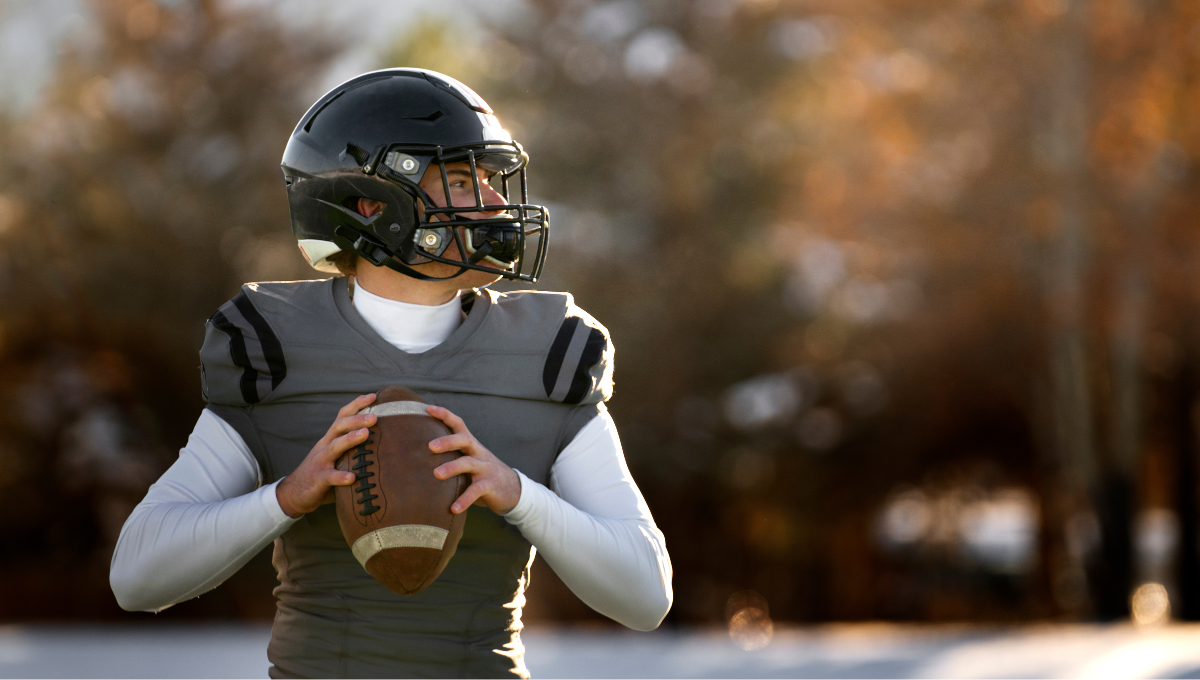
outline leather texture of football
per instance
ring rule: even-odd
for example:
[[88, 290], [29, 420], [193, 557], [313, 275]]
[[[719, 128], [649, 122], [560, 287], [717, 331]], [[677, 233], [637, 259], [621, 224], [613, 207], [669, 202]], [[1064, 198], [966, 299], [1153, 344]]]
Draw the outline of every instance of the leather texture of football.
[[458, 475], [446, 480], [436, 479], [433, 469], [460, 456], [461, 452], [433, 453], [428, 442], [451, 433], [441, 421], [427, 414], [424, 399], [407, 388], [392, 386], [379, 391], [374, 404], [360, 412], [377, 414], [376, 424], [369, 429], [368, 439], [339, 459], [337, 468], [355, 473], [358, 477], [352, 485], [335, 487], [336, 509], [340, 527], [357, 560], [372, 577], [397, 594], [415, 594], [433, 583], [453, 556], [463, 530], [467, 513], [456, 515], [449, 510], [452, 503], [465, 491], [470, 482], [469, 475]]

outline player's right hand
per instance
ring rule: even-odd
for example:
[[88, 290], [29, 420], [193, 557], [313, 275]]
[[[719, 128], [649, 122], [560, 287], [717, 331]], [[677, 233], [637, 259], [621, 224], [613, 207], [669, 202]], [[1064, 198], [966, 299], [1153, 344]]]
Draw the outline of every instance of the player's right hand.
[[377, 416], [373, 414], [355, 415], [375, 400], [375, 393], [359, 397], [340, 409], [337, 417], [327, 432], [316, 444], [300, 465], [276, 486], [276, 495], [282, 510], [290, 517], [297, 518], [316, 509], [323, 504], [334, 502], [334, 486], [348, 486], [355, 481], [356, 475], [351, 472], [337, 470], [335, 466], [341, 455], [351, 448], [366, 440], [369, 426], [376, 424]]

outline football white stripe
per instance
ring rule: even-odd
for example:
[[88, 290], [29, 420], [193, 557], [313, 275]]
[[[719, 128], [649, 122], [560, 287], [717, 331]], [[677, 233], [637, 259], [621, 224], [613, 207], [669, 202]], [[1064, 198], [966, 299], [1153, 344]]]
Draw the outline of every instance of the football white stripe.
[[382, 417], [400, 415], [429, 415], [426, 409], [427, 404], [422, 402], [408, 401], [397, 401], [378, 404], [368, 407], [360, 411], [358, 415], [373, 414]]
[[413, 547], [441, 549], [448, 535], [448, 530], [434, 526], [411, 524], [383, 528], [364, 535], [355, 541], [352, 547], [352, 552], [361, 565], [365, 566], [369, 559], [382, 550], [393, 548]]

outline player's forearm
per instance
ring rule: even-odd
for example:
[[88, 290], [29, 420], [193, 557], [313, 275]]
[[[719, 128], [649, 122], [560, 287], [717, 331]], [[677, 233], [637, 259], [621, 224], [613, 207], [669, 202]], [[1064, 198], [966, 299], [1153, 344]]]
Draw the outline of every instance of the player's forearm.
[[644, 519], [618, 519], [598, 517], [580, 510], [557, 496], [549, 489], [522, 476], [522, 503], [507, 517], [539, 551], [555, 572], [580, 599], [597, 611], [628, 627], [638, 630], [651, 630], [657, 627], [670, 609], [673, 597], [671, 584], [672, 568], [661, 531]]
[[276, 490], [272, 484], [245, 495], [217, 502], [144, 502], [137, 507], [123, 528], [111, 563], [110, 582], [119, 605], [128, 610], [158, 611], [217, 587], [294, 522], [283, 514], [274, 498]]
[[273, 484], [259, 489], [260, 473], [257, 463], [239, 434], [226, 422], [209, 410], [204, 410], [177, 460], [152, 487], [123, 526], [111, 563], [110, 582], [119, 604], [125, 609], [157, 611], [210, 590], [231, 575], [263, 547], [293, 523], [280, 509]]

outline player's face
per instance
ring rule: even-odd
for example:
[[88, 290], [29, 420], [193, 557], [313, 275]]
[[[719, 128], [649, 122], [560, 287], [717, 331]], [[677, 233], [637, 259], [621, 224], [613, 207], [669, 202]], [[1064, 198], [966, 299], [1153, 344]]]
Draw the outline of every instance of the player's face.
[[[470, 167], [468, 163], [453, 163], [446, 166], [451, 202], [454, 207], [468, 207], [476, 205]], [[476, 270], [468, 270], [444, 283], [449, 288], [464, 289], [488, 285], [500, 279], [500, 275]], [[423, 176], [420, 185], [439, 207], [444, 207], [446, 192], [441, 179], [441, 173], [436, 165], [432, 165]], [[500, 205], [506, 203], [503, 197], [489, 185], [486, 170], [478, 168], [480, 194], [484, 205]], [[445, 263], [430, 262], [413, 267], [424, 274], [434, 277], [453, 276], [460, 268]], [[383, 209], [384, 204], [373, 199], [359, 198], [358, 211], [365, 216], [371, 216]], [[476, 219], [498, 215], [504, 211], [494, 210], [464, 213], [465, 217]], [[459, 260], [461, 256], [456, 243], [452, 241], [443, 255], [446, 259]], [[364, 261], [360, 260], [360, 267], [365, 266]]]
[[[446, 174], [449, 187], [452, 207], [467, 207], [476, 206], [476, 201], [469, 163], [453, 163], [446, 165]], [[446, 192], [438, 166], [432, 164], [427, 170], [420, 183], [421, 188], [441, 207], [449, 207], [444, 205]], [[483, 205], [502, 205], [508, 201], [489, 185], [487, 171], [481, 167], [476, 170]], [[476, 219], [495, 216], [502, 210], [461, 213], [465, 217]]]
[[[452, 207], [469, 207], [477, 205], [469, 163], [446, 164], [446, 174]], [[438, 165], [430, 165], [419, 184], [439, 207], [444, 207], [446, 193]], [[468, 270], [454, 279], [460, 288], [476, 287], [493, 283], [501, 278], [498, 274], [472, 270]], [[481, 167], [476, 169], [482, 205], [501, 205], [507, 202], [504, 197], [489, 185], [487, 171]], [[447, 264], [433, 262], [417, 266], [417, 270], [432, 276], [450, 276], [459, 268]], [[462, 213], [458, 215], [473, 219], [491, 217], [504, 213], [500, 210]], [[457, 243], [452, 241], [442, 256], [447, 259], [456, 260], [461, 258]]]

